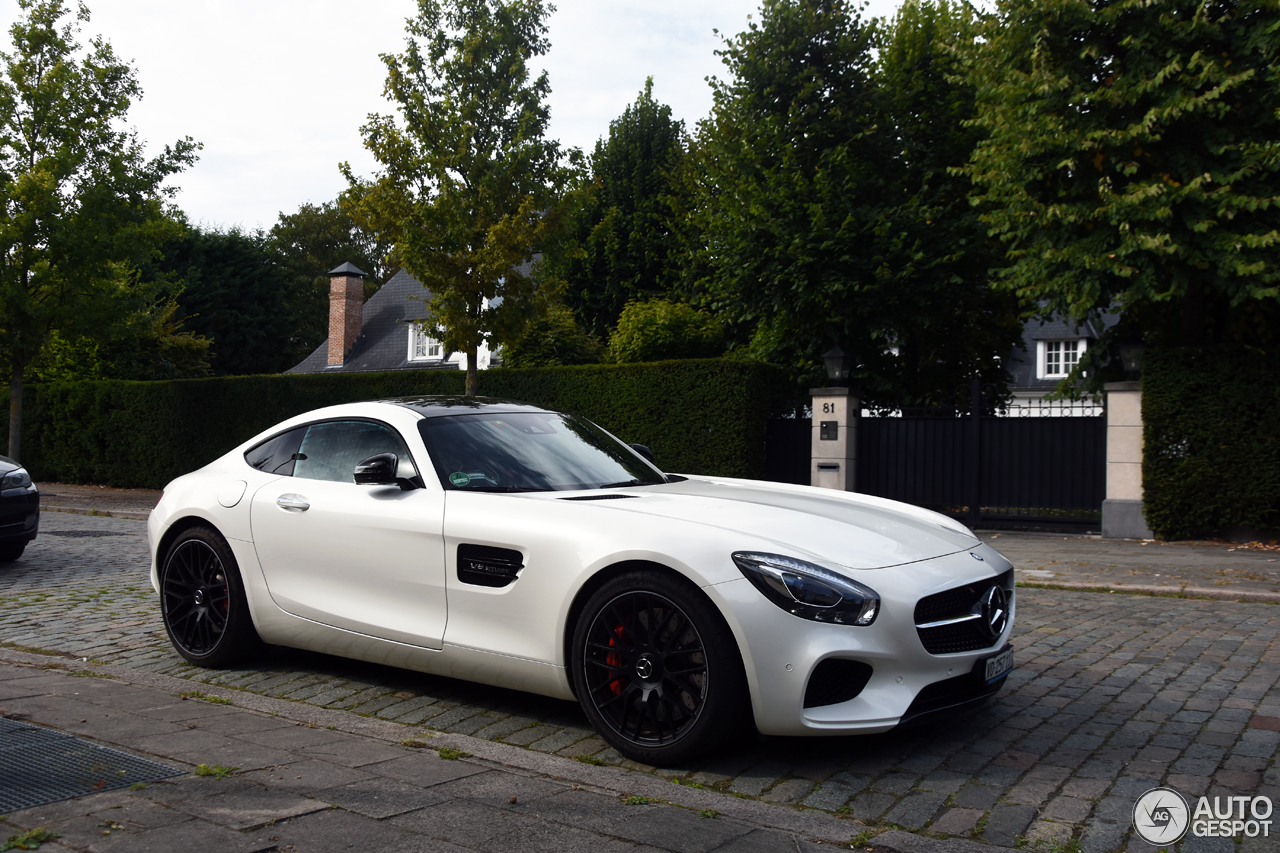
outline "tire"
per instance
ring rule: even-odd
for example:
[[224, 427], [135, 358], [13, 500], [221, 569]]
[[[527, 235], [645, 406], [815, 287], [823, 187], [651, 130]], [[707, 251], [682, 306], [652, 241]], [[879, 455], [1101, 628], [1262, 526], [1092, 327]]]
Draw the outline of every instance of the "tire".
[[27, 541], [13, 542], [0, 543], [0, 563], [6, 563], [18, 560], [24, 552]]
[[168, 548], [160, 574], [161, 603], [164, 626], [173, 646], [187, 660], [202, 667], [223, 668], [248, 659], [263, 649], [263, 644], [254, 627], [235, 558], [225, 540], [212, 528], [197, 526], [182, 532]]
[[749, 696], [738, 647], [726, 623], [710, 601], [688, 581], [656, 570], [632, 570], [609, 581], [589, 597], [576, 624], [573, 640], [573, 678], [579, 702], [601, 736], [622, 754], [638, 762], [658, 766], [677, 766], [714, 748], [741, 730], [750, 717]]

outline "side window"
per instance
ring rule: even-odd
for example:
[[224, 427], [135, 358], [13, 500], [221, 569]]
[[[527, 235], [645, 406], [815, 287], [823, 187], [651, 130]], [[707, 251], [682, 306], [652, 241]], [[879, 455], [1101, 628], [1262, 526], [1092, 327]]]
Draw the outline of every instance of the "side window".
[[297, 454], [294, 477], [352, 483], [354, 467], [367, 457], [386, 452], [395, 453], [399, 459], [397, 476], [410, 479], [416, 475], [406, 445], [395, 431], [383, 425], [365, 421], [335, 421], [310, 425], [307, 429]]
[[303, 427], [288, 431], [259, 444], [245, 453], [244, 458], [249, 466], [265, 473], [287, 476], [292, 476], [294, 472], [295, 457], [307, 428]]

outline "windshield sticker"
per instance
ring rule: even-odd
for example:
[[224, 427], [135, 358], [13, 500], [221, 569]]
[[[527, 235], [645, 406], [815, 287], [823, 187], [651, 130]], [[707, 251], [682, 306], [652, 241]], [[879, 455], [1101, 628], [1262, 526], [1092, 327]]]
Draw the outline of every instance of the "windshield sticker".
[[456, 472], [450, 475], [449, 479], [452, 484], [456, 486], [461, 487], [468, 485], [471, 479], [471, 478], [467, 473], [461, 472]]

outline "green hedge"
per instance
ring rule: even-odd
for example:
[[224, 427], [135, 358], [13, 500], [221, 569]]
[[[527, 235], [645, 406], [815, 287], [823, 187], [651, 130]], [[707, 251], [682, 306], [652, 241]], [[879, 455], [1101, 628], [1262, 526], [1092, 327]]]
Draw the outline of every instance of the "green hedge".
[[[202, 466], [258, 432], [287, 417], [326, 405], [407, 395], [462, 394], [464, 375], [461, 371], [403, 371], [392, 373], [251, 376], [155, 382], [98, 381], [28, 386], [24, 393], [22, 460], [38, 480], [159, 488], [175, 477]], [[798, 390], [789, 384], [782, 370], [766, 365], [725, 360], [699, 360], [630, 365], [598, 365], [519, 370], [502, 368], [480, 374], [480, 393], [583, 414], [626, 441], [649, 444], [664, 470], [755, 478], [763, 473], [765, 423], [770, 412], [796, 404]], [[0, 393], [0, 427], [8, 434], [7, 393]]]
[[1275, 355], [1248, 349], [1226, 347], [1148, 351], [1143, 366], [1144, 498], [1147, 522], [1159, 538], [1178, 539], [1223, 536], [1273, 536], [1280, 533], [1280, 364]]

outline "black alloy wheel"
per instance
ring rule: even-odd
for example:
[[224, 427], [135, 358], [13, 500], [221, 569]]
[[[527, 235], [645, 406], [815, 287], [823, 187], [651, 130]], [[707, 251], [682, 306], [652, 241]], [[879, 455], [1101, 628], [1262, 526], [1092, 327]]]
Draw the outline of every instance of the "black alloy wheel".
[[696, 588], [684, 589], [684, 583], [657, 572], [646, 571], [626, 574], [605, 585], [589, 600], [575, 631], [575, 683], [581, 703], [598, 730], [619, 751], [635, 760], [667, 766], [710, 749], [741, 717], [747, 703], [744, 679], [734, 640], [715, 609]]
[[176, 650], [189, 661], [207, 667], [227, 666], [240, 660], [261, 643], [253, 627], [234, 558], [224, 540], [208, 528], [196, 527], [182, 533], [169, 549], [160, 577], [162, 611], [165, 627]]

